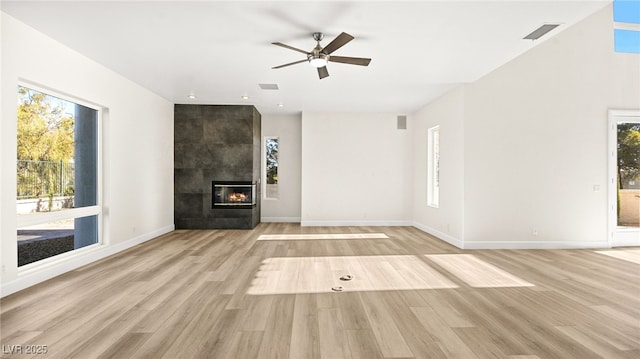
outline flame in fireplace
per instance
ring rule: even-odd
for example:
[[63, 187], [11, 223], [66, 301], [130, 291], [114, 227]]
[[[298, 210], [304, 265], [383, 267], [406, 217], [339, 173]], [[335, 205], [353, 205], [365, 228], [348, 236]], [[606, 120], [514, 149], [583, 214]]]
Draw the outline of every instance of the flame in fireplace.
[[244, 193], [235, 192], [228, 195], [228, 201], [231, 202], [245, 202], [247, 198], [247, 195]]

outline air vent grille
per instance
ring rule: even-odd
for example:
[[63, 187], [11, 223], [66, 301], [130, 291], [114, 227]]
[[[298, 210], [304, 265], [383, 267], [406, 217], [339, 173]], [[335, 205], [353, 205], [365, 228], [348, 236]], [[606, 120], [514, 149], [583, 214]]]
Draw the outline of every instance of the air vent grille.
[[540, 38], [560, 25], [561, 24], [544, 24], [523, 38], [523, 39], [530, 40], [536, 40]]
[[279, 88], [277, 84], [259, 84], [259, 87], [263, 90], [279, 90]]

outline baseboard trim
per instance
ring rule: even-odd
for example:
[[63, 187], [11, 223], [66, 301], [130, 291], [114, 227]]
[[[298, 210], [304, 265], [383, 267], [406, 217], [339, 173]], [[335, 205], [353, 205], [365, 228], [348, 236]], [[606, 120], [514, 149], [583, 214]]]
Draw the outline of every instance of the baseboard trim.
[[414, 227], [454, 246], [460, 249], [468, 249], [472, 250], [477, 249], [595, 249], [610, 248], [609, 242], [605, 241], [588, 242], [556, 241], [526, 241], [514, 242], [492, 241], [464, 241], [425, 225], [418, 223], [413, 223]]
[[135, 237], [127, 241], [117, 244], [97, 247], [81, 255], [45, 265], [41, 267], [34, 268], [25, 273], [19, 273], [18, 278], [7, 283], [2, 284], [0, 288], [0, 297], [4, 297], [65, 273], [104, 258], [110, 256], [157, 237], [175, 230], [175, 225], [169, 225], [151, 232]]
[[301, 226], [332, 226], [336, 227], [345, 226], [410, 226], [413, 224], [408, 221], [394, 221], [396, 220], [388, 221], [382, 221], [370, 220], [372, 221], [362, 220], [330, 221], [301, 220]]
[[299, 223], [301, 222], [301, 218], [299, 217], [261, 217], [261, 222], [270, 223]]
[[529, 241], [513, 242], [491, 241], [464, 241], [464, 249], [595, 249], [610, 248], [609, 242], [605, 241], [588, 242], [556, 241]]
[[414, 222], [412, 225], [416, 228], [435, 237], [448, 243], [460, 249], [464, 249], [464, 242], [461, 240], [448, 234], [444, 233], [429, 226]]
[[615, 248], [616, 247], [635, 247], [640, 246], [640, 241], [636, 240], [617, 240], [612, 243], [611, 247]]

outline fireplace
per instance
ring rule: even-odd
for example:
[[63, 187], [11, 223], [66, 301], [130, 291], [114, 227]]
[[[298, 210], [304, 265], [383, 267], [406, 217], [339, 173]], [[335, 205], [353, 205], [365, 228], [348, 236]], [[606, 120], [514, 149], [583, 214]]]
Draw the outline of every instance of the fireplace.
[[213, 188], [212, 195], [212, 208], [252, 208], [256, 206], [256, 184], [249, 181], [214, 181], [212, 184]]

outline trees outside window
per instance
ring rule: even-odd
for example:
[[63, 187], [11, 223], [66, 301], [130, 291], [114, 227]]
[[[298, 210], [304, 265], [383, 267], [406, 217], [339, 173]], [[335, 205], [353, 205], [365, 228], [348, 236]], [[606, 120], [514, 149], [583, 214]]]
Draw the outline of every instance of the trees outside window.
[[265, 198], [278, 198], [278, 163], [279, 141], [278, 137], [265, 137], [265, 153], [266, 183]]
[[[74, 192], [74, 107], [72, 103], [19, 85], [18, 91], [17, 148], [17, 199], [40, 199], [43, 204], [35, 208], [35, 211], [50, 211], [57, 208], [54, 204], [54, 197], [72, 197]], [[72, 207], [72, 201], [67, 200], [61, 206]]]
[[617, 140], [618, 154], [617, 156], [618, 178], [620, 190], [635, 186], [636, 182], [640, 182], [640, 123], [620, 123], [617, 127]]

